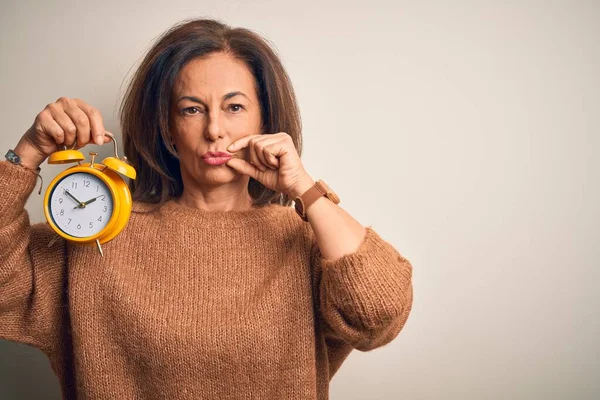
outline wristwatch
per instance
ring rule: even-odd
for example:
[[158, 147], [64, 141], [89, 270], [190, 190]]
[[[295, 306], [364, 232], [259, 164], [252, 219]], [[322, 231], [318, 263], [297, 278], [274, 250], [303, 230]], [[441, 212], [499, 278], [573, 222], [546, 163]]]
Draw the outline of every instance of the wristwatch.
[[6, 160], [16, 165], [18, 165], [26, 169], [30, 170], [39, 174], [41, 170], [40, 166], [35, 170], [33, 170], [23, 165], [20, 156], [15, 153], [13, 149], [9, 149], [5, 155]]
[[9, 149], [5, 155], [5, 158], [12, 163], [18, 165], [22, 165], [20, 157], [11, 149]]
[[13, 151], [15, 150], [9, 149], [5, 155], [6, 160], [14, 164], [22, 167], [26, 169], [34, 172], [39, 174], [42, 168], [38, 167], [35, 171], [30, 168], [29, 168], [22, 164], [22, 162], [20, 156]]
[[340, 204], [340, 199], [336, 193], [322, 180], [317, 180], [313, 186], [294, 200], [295, 204], [295, 209], [298, 214], [304, 221], [308, 221], [306, 214], [307, 209], [322, 196], [324, 196], [336, 204]]

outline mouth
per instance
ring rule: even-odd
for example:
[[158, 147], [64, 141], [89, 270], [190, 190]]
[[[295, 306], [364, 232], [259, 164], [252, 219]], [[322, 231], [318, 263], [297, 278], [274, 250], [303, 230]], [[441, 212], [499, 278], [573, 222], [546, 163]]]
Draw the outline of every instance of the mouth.
[[204, 162], [208, 164], [213, 166], [225, 164], [228, 160], [232, 158], [231, 156], [227, 157], [203, 157]]
[[225, 164], [228, 160], [232, 158], [232, 155], [222, 152], [208, 152], [202, 156], [202, 158], [206, 164], [215, 166]]

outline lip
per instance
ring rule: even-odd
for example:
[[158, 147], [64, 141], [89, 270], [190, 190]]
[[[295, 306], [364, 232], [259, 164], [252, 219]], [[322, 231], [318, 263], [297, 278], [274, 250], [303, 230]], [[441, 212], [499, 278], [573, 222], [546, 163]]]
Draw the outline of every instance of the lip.
[[228, 153], [222, 152], [206, 152], [202, 157], [202, 158], [207, 164], [212, 165], [220, 165], [225, 164], [228, 160], [232, 158], [232, 155]]
[[213, 152], [209, 151], [202, 156], [202, 158], [211, 157], [231, 157], [232, 155], [230, 153], [217, 151], [218, 152]]

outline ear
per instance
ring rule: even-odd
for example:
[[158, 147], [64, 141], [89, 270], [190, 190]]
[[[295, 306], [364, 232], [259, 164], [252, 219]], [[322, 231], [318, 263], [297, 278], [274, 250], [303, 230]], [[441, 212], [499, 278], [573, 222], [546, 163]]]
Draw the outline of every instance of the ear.
[[174, 139], [171, 135], [169, 139], [171, 145], [175, 151], [176, 154], [179, 155], [175, 144]]

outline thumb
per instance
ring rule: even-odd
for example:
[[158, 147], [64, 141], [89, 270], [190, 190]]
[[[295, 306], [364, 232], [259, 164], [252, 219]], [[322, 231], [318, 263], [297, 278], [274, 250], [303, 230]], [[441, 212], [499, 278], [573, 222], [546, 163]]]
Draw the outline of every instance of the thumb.
[[236, 158], [232, 158], [226, 162], [226, 165], [232, 168], [238, 172], [249, 176], [255, 179], [258, 179], [258, 175], [261, 171], [256, 167], [248, 162], [242, 159]]
[[100, 135], [102, 136], [102, 143], [104, 144], [108, 143], [112, 141], [111, 137], [108, 135], [112, 135], [113, 138], [114, 136], [115, 135], [111, 132], [107, 130], [106, 130], [104, 134]]

